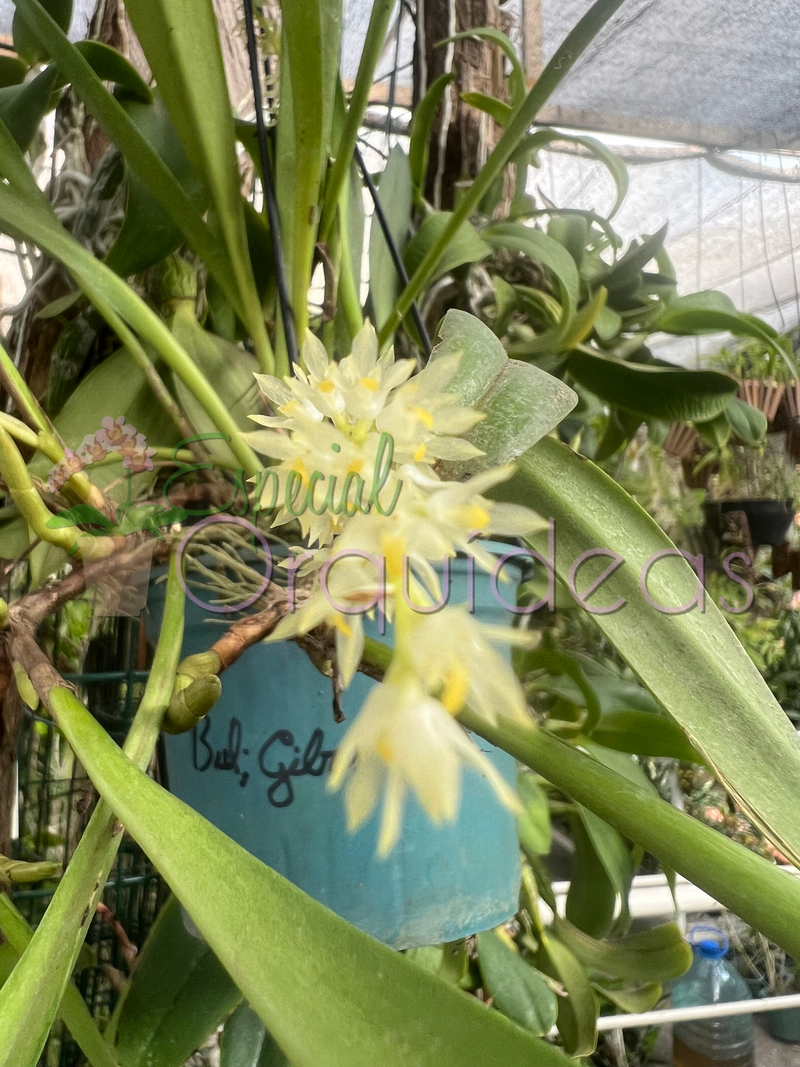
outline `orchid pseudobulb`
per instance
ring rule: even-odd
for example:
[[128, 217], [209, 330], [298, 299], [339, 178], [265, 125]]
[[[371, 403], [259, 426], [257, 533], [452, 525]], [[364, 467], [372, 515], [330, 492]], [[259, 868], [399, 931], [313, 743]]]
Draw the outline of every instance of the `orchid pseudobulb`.
[[352, 353], [337, 363], [330, 360], [320, 341], [308, 331], [303, 351], [304, 365], [283, 381], [268, 375], [256, 376], [276, 415], [250, 417], [263, 427], [246, 436], [255, 450], [277, 462], [266, 468], [256, 487], [262, 509], [277, 509], [273, 526], [299, 520], [308, 547], [300, 573], [314, 575], [315, 587], [299, 608], [282, 620], [270, 640], [287, 639], [326, 623], [334, 629], [338, 665], [343, 685], [349, 685], [360, 663], [364, 646], [363, 616], [380, 606], [394, 625], [395, 653], [382, 683], [376, 685], [339, 746], [329, 782], [334, 790], [344, 784], [349, 826], [358, 829], [384, 796], [379, 852], [385, 856], [399, 839], [405, 795], [413, 790], [433, 822], [451, 821], [459, 810], [461, 766], [471, 766], [485, 776], [502, 802], [514, 808], [515, 794], [454, 718], [466, 704], [490, 720], [498, 713], [523, 719], [526, 705], [518, 681], [496, 644], [519, 642], [519, 630], [484, 626], [459, 605], [430, 609], [443, 601], [435, 564], [464, 552], [489, 571], [497, 561], [475, 538], [491, 534], [526, 535], [542, 524], [529, 509], [491, 501], [482, 494], [511, 475], [511, 465], [482, 471], [464, 482], [443, 481], [434, 467], [438, 460], [465, 461], [482, 453], [462, 437], [484, 417], [446, 390], [460, 362], [458, 354], [434, 360], [416, 375], [414, 360], [395, 361], [391, 350], [380, 357], [375, 330], [367, 323], [354, 340]]

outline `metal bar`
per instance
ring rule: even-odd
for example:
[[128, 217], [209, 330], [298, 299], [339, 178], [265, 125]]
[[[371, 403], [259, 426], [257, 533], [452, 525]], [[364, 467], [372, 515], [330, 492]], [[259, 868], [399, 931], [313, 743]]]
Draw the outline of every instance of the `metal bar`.
[[[361, 172], [365, 184], [373, 201], [376, 216], [388, 248], [393, 265], [404, 288], [409, 285], [409, 278], [393, 236], [379, 197], [378, 191], [359, 150], [357, 145], [354, 150], [354, 157]], [[431, 341], [421, 317], [417, 304], [413, 302], [410, 311], [421, 340], [426, 356], [430, 356], [431, 348]]]
[[280, 234], [280, 222], [267, 145], [267, 134], [263, 111], [258, 52], [255, 30], [252, 0], [244, 0], [244, 9], [251, 80], [253, 90], [258, 142], [265, 201], [272, 239], [277, 287], [287, 351], [292, 364], [299, 364], [299, 352], [294, 319], [289, 293]]
[[800, 994], [792, 994], [778, 997], [704, 1005], [682, 1008], [661, 1009], [643, 1013], [600, 1017], [597, 1022], [597, 1031], [603, 1031], [648, 1026], [657, 1026], [684, 1021], [717, 1018], [774, 1011], [800, 1007]]

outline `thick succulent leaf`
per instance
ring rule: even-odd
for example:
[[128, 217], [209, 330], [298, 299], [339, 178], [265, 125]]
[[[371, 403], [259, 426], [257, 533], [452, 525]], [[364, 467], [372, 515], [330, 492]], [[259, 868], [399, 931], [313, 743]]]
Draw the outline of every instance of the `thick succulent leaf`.
[[120, 1067], [147, 1067], [150, 1063], [162, 1067], [181, 1067], [240, 1002], [242, 994], [206, 943], [186, 931], [178, 899], [172, 898], [161, 911], [139, 955], [120, 1010], [116, 1013], [113, 1050]]
[[663, 994], [663, 988], [660, 982], [652, 982], [641, 986], [627, 987], [623, 983], [598, 977], [593, 980], [593, 987], [600, 994], [621, 1010], [630, 1013], [643, 1013], [651, 1010], [657, 1005]]
[[[116, 418], [121, 415], [140, 432], [146, 436], [150, 444], [169, 446], [177, 440], [177, 432], [173, 423], [155, 400], [144, 375], [128, 352], [122, 349], [109, 357], [82, 379], [55, 420], [55, 426], [67, 446], [75, 450], [85, 437], [102, 428], [102, 420], [107, 417]], [[120, 479], [122, 468], [116, 463], [91, 468], [92, 481], [101, 489]], [[144, 491], [154, 480], [155, 474], [145, 473], [132, 476], [131, 484], [134, 497]], [[44, 479], [51, 463], [39, 453], [30, 463], [31, 473]], [[128, 491], [127, 479], [110, 492], [113, 500], [126, 500]]]
[[[394, 242], [398, 248], [403, 249], [409, 228], [412, 205], [412, 181], [408, 158], [402, 148], [398, 145], [391, 149], [385, 168], [380, 176], [378, 191]], [[400, 282], [386, 242], [377, 220], [373, 214], [370, 231], [369, 250], [369, 268], [370, 286], [369, 295], [374, 325], [378, 329], [385, 323], [392, 309]]]
[[508, 359], [501, 343], [490, 329], [473, 316], [451, 308], [445, 316], [439, 330], [440, 342], [431, 353], [431, 359], [438, 359], [457, 352], [462, 354], [458, 370], [447, 386], [448, 390], [458, 393], [462, 402], [483, 412], [486, 417], [465, 437], [484, 452], [484, 456], [447, 468], [450, 472], [459, 476], [485, 467], [504, 463], [520, 455], [555, 426], [574, 408], [578, 398], [563, 382], [532, 365]]
[[[555, 440], [545, 438], [519, 460], [517, 472], [511, 481], [496, 488], [494, 495], [533, 507], [540, 515], [556, 520], [556, 570], [565, 578], [580, 554], [603, 547], [619, 555], [624, 562], [588, 602], [594, 607], [609, 607], [622, 600], [619, 610], [595, 615], [595, 621], [712, 766], [731, 793], [785, 855], [800, 861], [800, 813], [793, 798], [800, 775], [800, 742], [788, 719], [716, 606], [708, 601], [703, 612], [696, 608], [669, 615], [663, 611], [682, 607], [699, 595], [698, 577], [654, 521], [608, 475]], [[577, 581], [578, 591], [586, 588], [594, 574], [590, 561]], [[647, 580], [647, 595], [640, 584], [643, 571]], [[655, 560], [665, 550], [673, 555]], [[610, 564], [604, 557], [601, 570]]]
[[678, 367], [634, 363], [586, 350], [572, 352], [568, 364], [570, 373], [578, 383], [588, 389], [601, 399], [622, 409], [648, 418], [687, 422], [709, 420], [724, 411], [739, 385], [730, 375], [712, 370], [690, 370]]
[[[481, 261], [491, 253], [491, 247], [479, 237], [478, 233], [469, 221], [465, 221], [446, 247], [432, 275], [432, 281], [462, 265]], [[449, 222], [452, 212], [433, 212], [425, 218], [414, 236], [408, 243], [403, 254], [404, 263], [408, 273], [412, 274]]]
[[[258, 391], [254, 374], [259, 368], [253, 355], [235, 345], [204, 330], [194, 317], [194, 303], [189, 301], [182, 301], [173, 321], [173, 333], [180, 344], [200, 369], [243, 431], [254, 429], [249, 415], [258, 409]], [[175, 377], [174, 386], [180, 403], [195, 430], [203, 434], [214, 434], [215, 426], [184, 382]], [[235, 464], [235, 458], [226, 442], [210, 438], [204, 443], [212, 458], [217, 458], [228, 465]]]
[[546, 1035], [555, 1024], [557, 1016], [557, 999], [549, 984], [535, 969], [532, 965], [526, 962], [493, 931], [478, 934], [477, 941], [479, 963], [484, 986], [493, 999], [493, 1005], [514, 1022], [537, 1035]]
[[248, 853], [134, 767], [69, 690], [54, 688], [50, 702], [59, 724], [88, 774], [190, 913], [200, 931], [295, 1067], [452, 1067], [484, 1067], [488, 1063], [503, 1063], [505, 1067], [567, 1067], [563, 1054], [494, 1013], [345, 922]]

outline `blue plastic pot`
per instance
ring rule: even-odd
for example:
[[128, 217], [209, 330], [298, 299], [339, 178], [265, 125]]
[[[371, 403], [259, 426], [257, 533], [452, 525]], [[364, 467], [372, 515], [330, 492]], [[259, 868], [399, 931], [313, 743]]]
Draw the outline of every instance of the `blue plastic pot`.
[[[359, 674], [341, 699], [346, 723], [334, 723], [331, 685], [293, 642], [254, 646], [224, 673], [222, 697], [204, 722], [191, 733], [167, 738], [169, 786], [174, 793], [258, 858], [347, 920], [396, 949], [435, 944], [489, 929], [509, 919], [517, 911], [520, 879], [519, 852], [515, 821], [477, 771], [465, 768], [460, 813], [454, 824], [434, 827], [414, 796], [407, 798], [401, 840], [388, 858], [376, 858], [380, 810], [353, 836], [347, 830], [343, 798], [325, 789], [332, 755], [374, 682]], [[183, 656], [205, 650], [217, 636], [220, 618], [187, 601]], [[475, 567], [475, 611], [482, 621], [509, 624], [511, 615], [492, 591], [490, 577]], [[467, 560], [451, 561], [451, 604], [467, 602]], [[509, 783], [515, 778], [515, 761], [511, 756], [477, 739]], [[148, 627], [154, 637], [163, 608], [163, 582], [151, 590]], [[511, 561], [502, 572], [512, 580], [499, 583], [503, 598], [513, 604], [519, 573]], [[509, 547], [493, 543], [491, 549], [501, 555]]]

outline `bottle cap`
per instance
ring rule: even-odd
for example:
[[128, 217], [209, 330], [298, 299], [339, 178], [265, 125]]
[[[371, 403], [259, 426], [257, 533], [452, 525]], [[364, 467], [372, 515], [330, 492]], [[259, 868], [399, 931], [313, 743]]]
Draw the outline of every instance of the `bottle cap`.
[[708, 925], [700, 925], [692, 928], [688, 940], [693, 950], [704, 958], [714, 960], [723, 958], [727, 953], [729, 946], [729, 941], [726, 935], [716, 927]]

